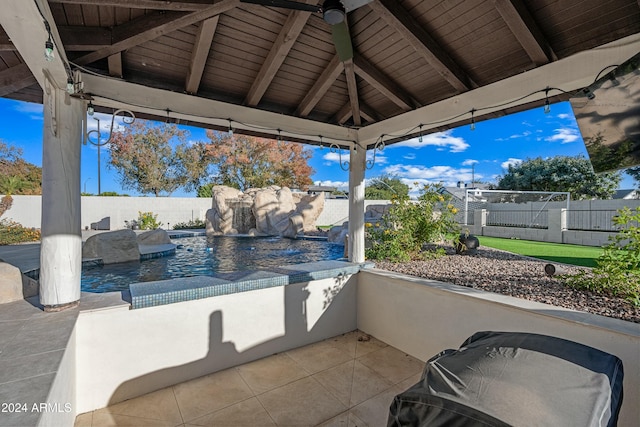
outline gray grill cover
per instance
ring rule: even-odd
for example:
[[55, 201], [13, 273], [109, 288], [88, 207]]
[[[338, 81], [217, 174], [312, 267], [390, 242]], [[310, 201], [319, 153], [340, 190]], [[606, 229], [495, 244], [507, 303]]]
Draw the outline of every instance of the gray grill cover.
[[464, 342], [459, 350], [445, 350], [427, 362], [421, 381], [406, 391], [396, 396], [390, 407], [388, 426], [615, 426], [622, 401], [623, 364], [617, 357], [588, 346], [555, 337], [526, 333], [496, 332], [478, 332]]

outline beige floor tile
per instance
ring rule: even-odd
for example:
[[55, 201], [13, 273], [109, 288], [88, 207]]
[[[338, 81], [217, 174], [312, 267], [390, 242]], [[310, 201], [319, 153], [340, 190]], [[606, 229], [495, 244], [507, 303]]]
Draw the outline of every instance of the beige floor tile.
[[424, 363], [415, 358], [404, 353], [393, 347], [388, 346], [384, 348], [367, 354], [357, 359], [359, 361], [393, 383], [396, 384], [422, 371]]
[[351, 413], [352, 413], [361, 420], [369, 427], [383, 427], [387, 426], [387, 423], [390, 405], [397, 393], [396, 388], [390, 388], [376, 396], [362, 403], [351, 409]]
[[258, 396], [259, 401], [279, 426], [291, 426], [316, 425], [334, 417], [347, 409], [345, 405], [341, 403], [317, 381], [310, 376]]
[[247, 399], [253, 397], [253, 393], [235, 369], [229, 369], [179, 384], [173, 387], [176, 398], [183, 418], [185, 422], [190, 422], [195, 419]]
[[343, 412], [343, 413], [319, 425], [318, 427], [366, 427], [366, 423], [350, 412]]
[[346, 334], [332, 338], [326, 341], [331, 342], [334, 346], [351, 355], [351, 356], [360, 357], [377, 350], [387, 347], [387, 344], [367, 334], [360, 331], [353, 331]]
[[260, 394], [308, 376], [308, 374], [301, 366], [285, 353], [281, 353], [237, 367], [239, 373], [255, 394]]
[[261, 404], [255, 397], [243, 401], [200, 418], [193, 420], [190, 424], [209, 427], [218, 426], [276, 427], [275, 423]]
[[323, 341], [309, 345], [289, 351], [285, 353], [293, 359], [309, 373], [313, 374], [333, 367], [352, 359], [353, 356], [336, 347], [329, 341]]
[[89, 413], [84, 413], [77, 416], [74, 423], [74, 427], [92, 427], [92, 423], [93, 413], [91, 412], [87, 412]]
[[102, 409], [94, 412], [92, 424], [93, 427], [170, 427], [174, 427], [179, 424], [164, 420], [130, 416], [112, 413], [110, 413], [108, 409]]
[[393, 386], [391, 382], [387, 380], [368, 367], [355, 360], [353, 360], [312, 376], [317, 380], [347, 407], [352, 407], [372, 397]]
[[183, 422], [172, 388], [170, 387], [113, 405], [107, 408], [111, 414], [115, 414], [136, 417], [166, 421], [175, 425]]

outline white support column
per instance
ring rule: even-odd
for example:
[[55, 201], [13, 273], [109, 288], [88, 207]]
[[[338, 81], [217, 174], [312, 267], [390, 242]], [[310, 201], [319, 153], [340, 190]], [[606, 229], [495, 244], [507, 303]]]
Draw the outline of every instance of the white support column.
[[365, 182], [366, 150], [361, 147], [357, 147], [357, 150], [351, 148], [350, 153], [349, 196], [349, 262], [364, 262], [365, 258], [364, 252], [365, 248], [364, 209]]
[[40, 270], [40, 301], [47, 311], [57, 311], [78, 305], [80, 297], [81, 265], [82, 259], [80, 173], [80, 158], [82, 135], [82, 121], [84, 117], [84, 102], [71, 97], [64, 91], [57, 88], [46, 81], [44, 91], [44, 116], [42, 182], [42, 208]]

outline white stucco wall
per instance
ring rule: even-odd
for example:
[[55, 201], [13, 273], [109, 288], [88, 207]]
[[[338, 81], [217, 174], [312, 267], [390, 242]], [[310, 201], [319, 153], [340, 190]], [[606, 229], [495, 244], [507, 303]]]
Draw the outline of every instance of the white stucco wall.
[[227, 368], [348, 332], [356, 329], [356, 278], [351, 276], [326, 279], [149, 308], [130, 310], [126, 307], [81, 312], [76, 325], [77, 412], [82, 413]]
[[618, 426], [636, 426], [640, 416], [640, 351], [640, 324], [632, 323], [534, 302], [433, 281], [376, 270], [362, 270], [358, 276], [358, 328], [363, 331], [421, 360], [425, 361], [443, 350], [458, 348], [466, 338], [479, 331], [515, 331], [536, 333], [555, 336], [588, 345], [615, 355], [621, 359], [624, 365], [624, 398]]

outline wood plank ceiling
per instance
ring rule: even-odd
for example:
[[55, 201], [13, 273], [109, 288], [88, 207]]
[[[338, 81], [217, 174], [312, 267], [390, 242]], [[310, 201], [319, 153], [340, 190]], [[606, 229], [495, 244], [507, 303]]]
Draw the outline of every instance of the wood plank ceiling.
[[[375, 0], [350, 12], [347, 18], [354, 51], [354, 58], [341, 62], [336, 53], [329, 27], [320, 14], [242, 3], [237, 0], [48, 0], [66, 54], [72, 65], [139, 84], [313, 120], [359, 128], [501, 80], [597, 46], [640, 32], [640, 0], [452, 0], [435, 2], [416, 0]], [[4, 31], [0, 29], [0, 96], [34, 102], [42, 102], [41, 90]], [[315, 6], [319, 0], [298, 0]]]

